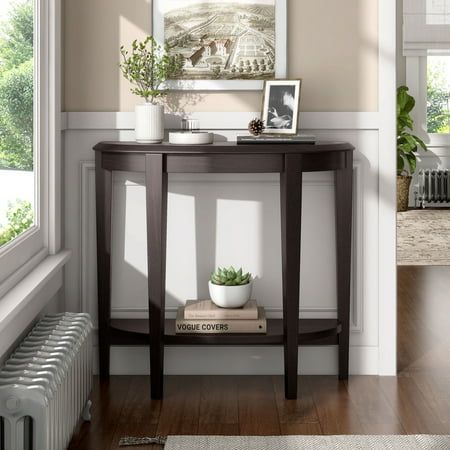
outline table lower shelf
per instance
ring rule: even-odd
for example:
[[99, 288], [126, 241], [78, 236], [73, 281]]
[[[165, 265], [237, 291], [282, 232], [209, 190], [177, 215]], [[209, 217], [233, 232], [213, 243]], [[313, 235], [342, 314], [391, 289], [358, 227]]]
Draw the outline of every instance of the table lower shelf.
[[[166, 319], [165, 326], [164, 344], [177, 346], [188, 345], [212, 345], [225, 346], [229, 345], [238, 346], [258, 346], [283, 345], [284, 340], [282, 319], [267, 319], [267, 334], [175, 334], [175, 319]], [[338, 335], [341, 331], [341, 323], [336, 319], [299, 319], [299, 332], [298, 341], [299, 345], [334, 345], [338, 343]], [[112, 319], [110, 329], [110, 345], [149, 345], [149, 327], [148, 320], [142, 319]]]

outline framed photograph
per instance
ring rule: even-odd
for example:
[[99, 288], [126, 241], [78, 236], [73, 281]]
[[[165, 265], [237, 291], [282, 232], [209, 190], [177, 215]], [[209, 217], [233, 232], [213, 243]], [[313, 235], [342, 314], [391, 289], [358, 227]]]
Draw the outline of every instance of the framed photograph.
[[264, 87], [262, 118], [265, 124], [264, 134], [297, 134], [297, 129], [301, 84], [301, 80], [272, 80], [265, 82]]
[[287, 0], [153, 0], [153, 35], [160, 44], [169, 44], [170, 53], [182, 57], [184, 70], [179, 79], [166, 82], [169, 89], [193, 90], [252, 90], [262, 89], [264, 81], [275, 78], [282, 78], [286, 76], [287, 18], [286, 6]]

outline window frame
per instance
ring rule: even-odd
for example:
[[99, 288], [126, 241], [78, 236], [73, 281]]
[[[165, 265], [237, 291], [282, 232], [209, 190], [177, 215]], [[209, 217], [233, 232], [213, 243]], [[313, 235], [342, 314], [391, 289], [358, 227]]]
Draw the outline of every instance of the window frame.
[[[427, 124], [427, 61], [428, 55], [418, 55], [416, 56], [406, 56], [406, 83], [410, 90], [411, 95], [416, 99], [416, 105], [411, 114], [415, 123], [415, 131], [420, 137], [424, 139], [428, 147], [450, 147], [450, 133], [446, 134], [434, 133], [428, 133]], [[429, 56], [449, 56], [449, 51], [434, 51]]]
[[56, 189], [56, 182], [60, 180], [60, 154], [61, 138], [60, 117], [61, 113], [60, 94], [60, 48], [61, 35], [60, 28], [61, 0], [34, 0], [34, 150], [35, 198], [35, 224], [19, 236], [0, 248], [0, 298], [20, 280], [35, 268], [47, 255], [57, 253], [60, 248], [60, 189]]

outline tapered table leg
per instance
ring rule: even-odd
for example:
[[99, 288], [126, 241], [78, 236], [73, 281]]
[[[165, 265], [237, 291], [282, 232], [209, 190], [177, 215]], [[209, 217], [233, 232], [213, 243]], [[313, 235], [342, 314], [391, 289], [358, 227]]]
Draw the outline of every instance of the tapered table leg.
[[149, 316], [150, 342], [151, 398], [156, 399], [162, 398], [163, 392], [164, 346], [165, 294], [166, 260], [166, 234], [167, 212], [167, 175], [164, 171], [163, 161], [164, 157], [162, 154], [146, 154], [146, 192], [147, 214], [147, 237]]
[[297, 395], [298, 358], [299, 310], [300, 253], [301, 231], [302, 174], [301, 167], [302, 155], [290, 154], [285, 156], [285, 168], [280, 177], [282, 248], [282, 261], [283, 307], [284, 339], [285, 396], [289, 399], [295, 399]]
[[338, 309], [338, 320], [341, 322], [342, 330], [339, 336], [339, 379], [347, 379], [349, 370], [349, 330], [351, 275], [351, 247], [352, 225], [352, 202], [353, 168], [353, 153], [349, 150], [346, 154], [346, 165], [345, 169], [337, 170], [335, 175], [336, 185], [336, 231], [337, 253], [337, 287]]
[[110, 372], [110, 327], [111, 293], [111, 215], [112, 189], [112, 172], [102, 168], [102, 153], [97, 151], [95, 156], [96, 202], [97, 240], [97, 267], [98, 289], [98, 315], [99, 337], [99, 355], [100, 377], [108, 377]]

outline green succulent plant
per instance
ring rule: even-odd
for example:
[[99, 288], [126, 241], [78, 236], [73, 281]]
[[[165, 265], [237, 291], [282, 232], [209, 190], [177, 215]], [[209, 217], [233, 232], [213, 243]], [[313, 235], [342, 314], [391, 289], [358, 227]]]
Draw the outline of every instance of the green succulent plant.
[[244, 274], [242, 268], [236, 271], [232, 266], [228, 269], [219, 267], [215, 272], [213, 272], [210, 279], [213, 284], [227, 286], [238, 286], [248, 284], [251, 280], [251, 274], [248, 272]]

